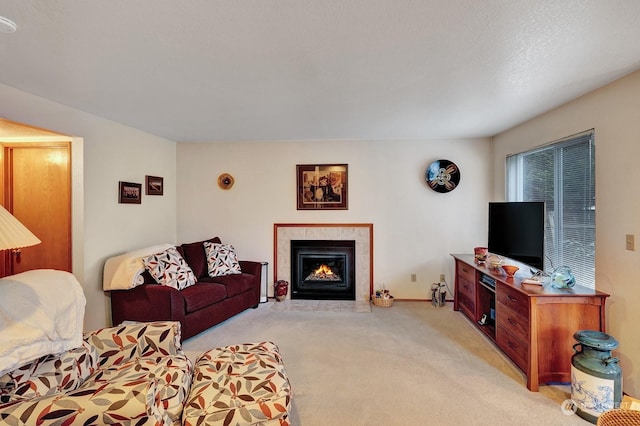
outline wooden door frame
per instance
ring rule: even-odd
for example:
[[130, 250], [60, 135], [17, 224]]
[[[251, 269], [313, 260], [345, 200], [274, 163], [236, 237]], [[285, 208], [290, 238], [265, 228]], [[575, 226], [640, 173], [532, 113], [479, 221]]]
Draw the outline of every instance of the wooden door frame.
[[[71, 174], [72, 222], [72, 264], [73, 273], [84, 286], [85, 278], [85, 241], [84, 186], [84, 137], [74, 136], [19, 122], [0, 117], [0, 144], [25, 143], [71, 142], [71, 155], [73, 159]], [[0, 204], [4, 199], [3, 189], [4, 184], [0, 180]], [[2, 158], [0, 158], [0, 168], [2, 165]], [[0, 153], [3, 150], [0, 145]], [[3, 173], [0, 169], [0, 177]]]
[[[12, 149], [20, 148], [21, 149], [61, 148], [65, 149], [68, 159], [68, 170], [66, 178], [66, 183], [69, 194], [68, 216], [69, 220], [68, 239], [70, 243], [69, 252], [69, 267], [72, 272], [74, 268], [74, 252], [73, 229], [74, 225], [73, 206], [73, 150], [72, 141], [65, 141], [63, 137], [56, 140], [35, 142], [27, 141], [16, 141], [6, 142], [0, 141], [0, 202], [9, 212], [13, 212], [12, 182], [11, 178], [12, 174], [11, 166], [12, 162]], [[11, 250], [5, 250], [0, 263], [0, 276], [6, 276], [8, 272], [6, 267], [12, 263], [12, 254]]]

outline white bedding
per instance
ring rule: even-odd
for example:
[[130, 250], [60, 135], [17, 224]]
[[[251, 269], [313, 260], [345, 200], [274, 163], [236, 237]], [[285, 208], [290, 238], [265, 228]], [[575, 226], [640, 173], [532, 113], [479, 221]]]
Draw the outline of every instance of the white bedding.
[[103, 274], [103, 291], [118, 290], [127, 290], [143, 283], [142, 273], [146, 270], [142, 260], [143, 257], [164, 251], [174, 245], [169, 244], [161, 244], [128, 252], [121, 255], [109, 258], [105, 263]]
[[0, 279], [0, 375], [19, 367], [44, 355], [60, 353], [81, 346], [84, 314], [86, 300], [79, 282], [71, 273], [49, 269], [40, 269], [25, 272]]

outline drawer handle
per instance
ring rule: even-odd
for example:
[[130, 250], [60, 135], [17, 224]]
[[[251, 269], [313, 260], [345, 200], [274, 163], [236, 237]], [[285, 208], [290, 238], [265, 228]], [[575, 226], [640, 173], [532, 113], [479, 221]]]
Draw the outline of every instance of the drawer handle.
[[511, 318], [507, 318], [507, 320], [510, 324], [515, 326], [516, 325], [516, 321], [515, 323]]
[[507, 295], [507, 299], [512, 302], [517, 302], [518, 300], [517, 298], [510, 295]]
[[507, 345], [513, 350], [516, 350], [517, 349], [517, 345], [513, 344], [511, 341], [507, 341]]

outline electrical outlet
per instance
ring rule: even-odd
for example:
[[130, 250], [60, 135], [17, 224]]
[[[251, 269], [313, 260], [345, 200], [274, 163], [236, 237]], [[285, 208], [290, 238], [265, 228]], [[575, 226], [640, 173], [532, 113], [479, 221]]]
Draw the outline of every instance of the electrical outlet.
[[440, 274], [440, 282], [444, 282], [445, 280], [445, 274]]
[[415, 274], [411, 274], [410, 280], [412, 281], [410, 282], [417, 282], [417, 275]]
[[635, 238], [634, 234], [626, 234], [626, 250], [633, 251], [635, 251]]

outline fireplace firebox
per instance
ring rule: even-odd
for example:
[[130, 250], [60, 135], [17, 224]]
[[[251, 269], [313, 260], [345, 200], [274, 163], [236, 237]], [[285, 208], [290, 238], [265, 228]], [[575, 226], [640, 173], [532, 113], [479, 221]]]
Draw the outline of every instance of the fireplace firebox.
[[291, 299], [340, 300], [355, 300], [355, 240], [291, 240]]

